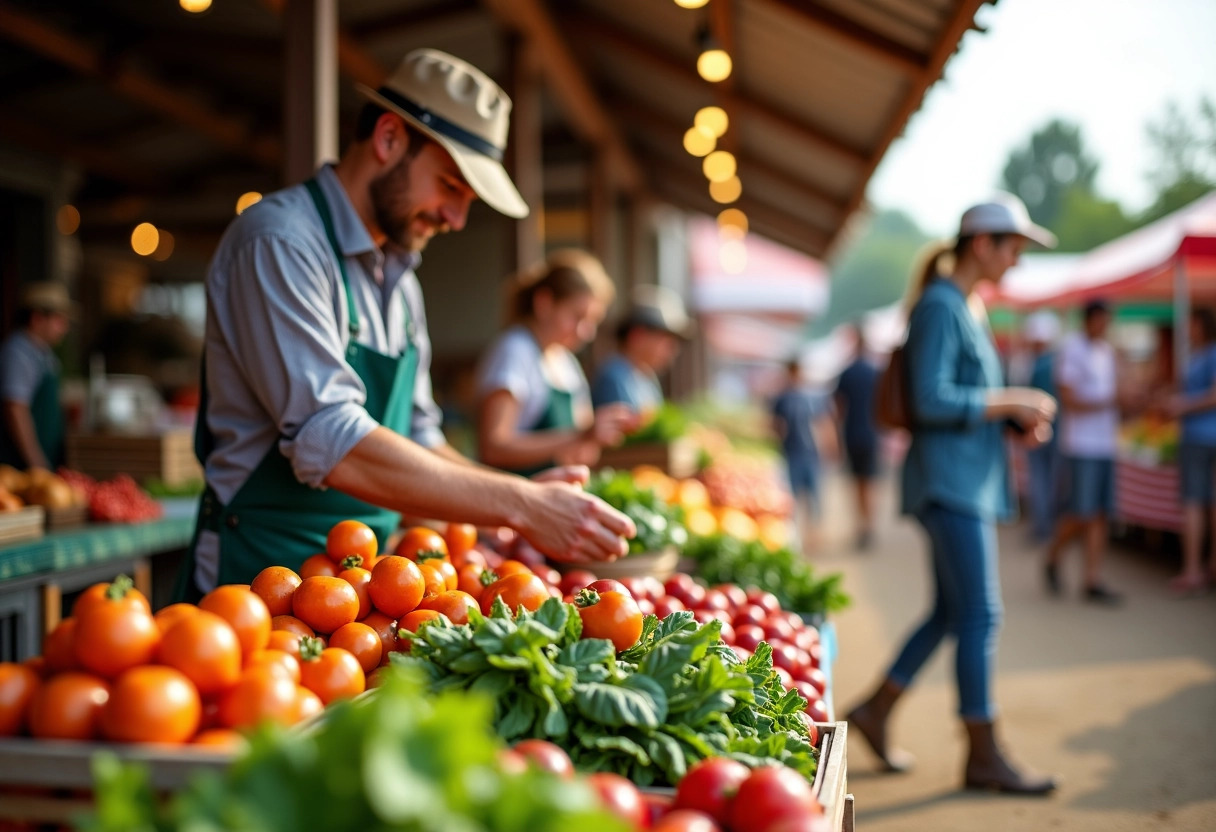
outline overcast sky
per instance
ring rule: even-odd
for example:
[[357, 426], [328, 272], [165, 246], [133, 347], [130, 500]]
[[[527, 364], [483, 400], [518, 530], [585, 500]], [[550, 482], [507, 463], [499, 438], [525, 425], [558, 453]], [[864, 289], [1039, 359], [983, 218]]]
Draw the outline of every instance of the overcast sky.
[[958, 54], [947, 64], [945, 78], [931, 89], [922, 108], [913, 116], [904, 136], [893, 144], [869, 185], [868, 196], [873, 205], [906, 209], [929, 233], [951, 235], [961, 211], [997, 187], [1009, 150], [1024, 143], [1032, 131], [1056, 116], [1080, 123], [1086, 144], [1099, 161], [1098, 190], [1135, 212], [1152, 199], [1145, 175], [1151, 160], [1144, 124], [1161, 116], [1171, 98], [1193, 114], [1203, 93], [1216, 102], [1216, 0], [1001, 0], [995, 7], [985, 6], [977, 17], [988, 33], [968, 32]]

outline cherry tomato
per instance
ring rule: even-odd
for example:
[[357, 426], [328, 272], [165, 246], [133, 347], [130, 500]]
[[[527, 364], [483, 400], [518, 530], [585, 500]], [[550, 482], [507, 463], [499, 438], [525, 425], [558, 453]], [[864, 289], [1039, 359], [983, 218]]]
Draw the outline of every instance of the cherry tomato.
[[642, 632], [643, 616], [633, 598], [627, 594], [611, 591], [601, 592], [588, 588], [580, 591], [574, 600], [583, 624], [582, 638], [598, 638], [610, 640], [618, 652], [626, 650], [636, 644]]
[[295, 571], [283, 566], [271, 566], [261, 570], [251, 583], [250, 589], [265, 602], [272, 617], [277, 615], [292, 614], [292, 596], [303, 580]]
[[661, 619], [665, 618], [673, 612], [687, 609], [679, 599], [669, 595], [664, 595], [654, 601], [654, 614]]
[[763, 629], [754, 624], [745, 623], [734, 627], [735, 637], [735, 644], [748, 650], [754, 652], [759, 643], [765, 641], [765, 635]]
[[343, 649], [332, 647], [323, 648], [317, 639], [306, 639], [301, 646], [301, 684], [313, 692], [327, 705], [335, 700], [354, 697], [366, 689], [366, 676], [358, 660], [349, 652]]
[[[612, 579], [599, 579], [587, 585], [585, 588], [594, 590], [597, 592], [616, 592], [629, 597], [633, 599], [633, 596], [623, 583]], [[578, 592], [572, 593], [577, 596]]]
[[243, 652], [265, 647], [268, 641], [272, 625], [272, 617], [264, 601], [247, 587], [236, 585], [219, 586], [199, 602], [200, 609], [215, 613], [227, 621], [237, 634]]
[[357, 660], [365, 673], [369, 673], [379, 665], [383, 656], [383, 647], [377, 632], [365, 624], [358, 622], [351, 622], [336, 630], [331, 637], [329, 643], [331, 648], [339, 648], [347, 651]]
[[734, 584], [717, 584], [712, 589], [719, 591], [725, 595], [730, 604], [730, 609], [737, 610], [748, 604], [746, 593], [743, 589]]
[[597, 576], [593, 573], [587, 570], [579, 569], [575, 569], [564, 574], [558, 584], [564, 594], [574, 595], [579, 590], [585, 588], [593, 582], [597, 580]]
[[320, 553], [311, 556], [303, 561], [298, 571], [299, 576], [303, 579], [319, 575], [335, 577], [341, 569], [340, 564], [324, 553]]
[[88, 606], [77, 620], [74, 642], [75, 658], [83, 668], [111, 680], [126, 670], [151, 663], [162, 636], [151, 615], [140, 606], [124, 600], [107, 598]]
[[256, 666], [245, 670], [237, 684], [220, 699], [219, 710], [219, 721], [225, 728], [252, 728], [264, 721], [271, 721], [284, 726], [294, 724], [298, 719], [296, 684], [279, 671], [263, 666]]
[[300, 680], [300, 666], [298, 654], [268, 647], [252, 651], [244, 657], [244, 670], [254, 667], [263, 667], [279, 673], [290, 679], [294, 683], [298, 684]]
[[639, 790], [626, 778], [613, 773], [597, 772], [587, 776], [587, 782], [598, 794], [601, 802], [605, 809], [623, 820], [633, 828], [642, 827], [648, 815]]
[[467, 593], [456, 590], [440, 593], [430, 598], [425, 598], [420, 605], [421, 610], [432, 610], [444, 616], [454, 625], [463, 625], [468, 623], [470, 610], [480, 610], [477, 600]]
[[195, 685], [201, 695], [208, 696], [221, 692], [235, 685], [240, 676], [242, 667], [242, 649], [236, 633], [226, 621], [213, 613], [201, 611], [180, 621], [164, 633], [157, 650], [159, 663], [178, 669]]
[[710, 589], [705, 592], [704, 597], [697, 608], [716, 612], [720, 611], [725, 613], [729, 611], [731, 607], [730, 601], [726, 594], [716, 589]]
[[793, 641], [794, 631], [787, 621], [780, 617], [770, 617], [761, 625], [768, 641], [779, 640], [785, 642], [789, 642]]
[[712, 757], [701, 761], [692, 766], [678, 784], [673, 804], [673, 809], [687, 809], [703, 812], [718, 823], [726, 823], [729, 803], [740, 786], [750, 775], [750, 770], [741, 763], [727, 758]]
[[375, 609], [393, 618], [398, 618], [416, 609], [424, 594], [425, 580], [422, 573], [414, 562], [404, 557], [394, 556], [381, 558], [372, 571], [372, 577], [368, 586], [369, 594]]
[[315, 576], [304, 580], [292, 596], [292, 614], [319, 633], [332, 633], [344, 625], [356, 620], [360, 609], [360, 602], [357, 592], [351, 584], [339, 577]]
[[550, 597], [543, 583], [534, 575], [529, 572], [512, 574], [493, 583], [485, 589], [480, 600], [482, 612], [488, 616], [492, 611], [494, 600], [501, 597], [504, 604], [514, 613], [520, 605], [531, 611], [537, 610], [546, 599]]
[[467, 553], [476, 545], [478, 535], [476, 526], [465, 523], [448, 523], [443, 535], [447, 548], [447, 552], [453, 563], [462, 562]]
[[176, 623], [199, 612], [198, 607], [192, 604], [184, 603], [175, 603], [161, 609], [154, 614], [154, 621], [162, 635]]
[[420, 563], [433, 557], [445, 560], [450, 560], [447, 544], [442, 535], [432, 529], [422, 526], [415, 526], [406, 531], [394, 549], [393, 554]]
[[291, 615], [279, 615], [272, 618], [272, 631], [282, 631], [287, 632], [297, 637], [314, 636], [315, 632], [310, 626]]
[[102, 601], [107, 600], [124, 602], [151, 614], [151, 607], [147, 599], [139, 590], [134, 588], [134, 583], [131, 578], [125, 575], [120, 575], [111, 582], [103, 582], [92, 585], [80, 593], [73, 606], [72, 616], [78, 618], [83, 612]]
[[572, 779], [574, 775], [574, 768], [571, 760], [564, 750], [552, 743], [537, 739], [528, 739], [515, 744], [511, 749], [526, 758], [532, 765], [566, 779]]
[[336, 577], [348, 583], [355, 591], [359, 605], [356, 620], [362, 620], [371, 612], [372, 606], [368, 589], [371, 576], [370, 570], [362, 565], [363, 559], [357, 556], [353, 556], [343, 561], [343, 569]]
[[771, 593], [753, 587], [748, 589], [745, 594], [748, 601], [752, 604], [762, 607], [767, 613], [772, 614], [781, 612], [780, 604], [776, 596]]
[[808, 781], [796, 771], [780, 764], [756, 769], [739, 786], [729, 810], [729, 826], [733, 832], [767, 832], [779, 821], [804, 815], [822, 814]]
[[769, 614], [763, 607], [749, 603], [737, 609], [732, 619], [732, 624], [737, 628], [743, 624], [754, 624], [758, 626], [763, 625], [767, 619]]

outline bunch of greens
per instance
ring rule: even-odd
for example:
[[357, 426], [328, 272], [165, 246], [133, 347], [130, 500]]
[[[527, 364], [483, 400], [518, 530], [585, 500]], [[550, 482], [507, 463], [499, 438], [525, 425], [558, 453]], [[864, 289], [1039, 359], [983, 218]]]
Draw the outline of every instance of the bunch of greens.
[[141, 486], [152, 498], [163, 499], [180, 498], [197, 496], [203, 493], [205, 486], [204, 481], [200, 478], [188, 480], [177, 484], [170, 484], [158, 477], [148, 477], [142, 481]]
[[425, 696], [417, 679], [393, 670], [374, 694], [330, 707], [317, 730], [305, 732], [265, 728], [253, 736], [249, 751], [222, 774], [200, 775], [167, 803], [154, 796], [145, 767], [122, 764], [110, 754], [95, 760], [96, 811], [79, 827], [94, 832], [159, 832], [163, 830], [271, 832], [397, 830], [413, 832], [570, 832], [590, 829], [627, 830], [621, 822], [602, 811], [586, 783], [563, 780], [536, 769], [510, 776], [495, 763], [501, 744], [491, 729], [492, 704], [487, 698], [452, 692], [435, 697]]
[[842, 576], [839, 572], [819, 577], [804, 557], [788, 548], [772, 550], [760, 541], [744, 541], [726, 534], [692, 537], [682, 554], [696, 563], [694, 575], [709, 584], [730, 583], [743, 587], [755, 587], [775, 594], [784, 609], [812, 615], [823, 615], [843, 609], [849, 602], [849, 596], [841, 590]]
[[610, 641], [598, 639], [580, 640], [582, 624], [575, 607], [550, 598], [533, 614], [521, 608], [515, 619], [499, 600], [488, 619], [473, 612], [468, 625], [454, 626], [442, 621], [427, 622], [413, 638], [409, 657], [393, 653], [393, 661], [428, 674], [432, 690], [464, 689], [485, 694], [496, 701], [495, 722], [499, 735], [508, 741], [531, 737], [550, 739], [567, 750], [579, 770], [618, 772], [640, 785], [676, 785], [692, 763], [710, 756], [728, 756], [753, 766], [779, 761], [812, 778], [818, 761], [800, 716], [806, 702], [794, 691], [785, 691], [773, 670], [770, 647], [764, 643], [745, 665], [720, 640], [720, 623], [698, 625], [691, 612], [679, 611], [662, 620], [647, 615], [638, 644], [616, 656]]
[[680, 507], [671, 505], [659, 497], [653, 489], [638, 487], [630, 472], [605, 469], [594, 474], [586, 486], [586, 490], [602, 499], [631, 518], [637, 527], [637, 534], [629, 543], [629, 554], [657, 552], [669, 546], [683, 547], [688, 542], [688, 533], [683, 523], [683, 511]]
[[667, 443], [684, 436], [688, 430], [688, 419], [679, 407], [669, 402], [664, 402], [653, 414], [646, 424], [627, 436], [625, 442], [625, 446], [646, 443]]

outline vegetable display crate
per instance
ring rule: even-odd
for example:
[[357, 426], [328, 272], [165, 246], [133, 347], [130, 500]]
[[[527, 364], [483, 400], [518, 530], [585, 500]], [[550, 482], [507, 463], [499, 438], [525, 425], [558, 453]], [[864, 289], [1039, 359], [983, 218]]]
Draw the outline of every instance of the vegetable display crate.
[[85, 525], [89, 519], [89, 506], [71, 506], [63, 508], [51, 508], [46, 510], [45, 527], [47, 531], [79, 527]]
[[160, 792], [168, 793], [183, 786], [193, 773], [204, 770], [223, 770], [233, 757], [228, 752], [206, 751], [184, 747], [165, 747], [42, 740], [17, 738], [0, 740], [0, 820], [66, 824], [93, 807], [92, 790], [92, 759], [99, 752], [110, 753], [125, 762], [143, 762], [149, 770], [153, 788]]
[[203, 473], [194, 453], [192, 431], [179, 429], [155, 435], [85, 434], [70, 434], [67, 439], [67, 466], [97, 479], [109, 479], [123, 472], [138, 481], [156, 477], [171, 486], [184, 484], [202, 478]]
[[854, 826], [853, 796], [847, 792], [847, 723], [843, 721], [816, 724], [821, 738], [819, 763], [812, 787], [830, 824], [830, 828], [842, 832], [853, 832]]
[[677, 478], [686, 478], [696, 475], [698, 468], [699, 448], [695, 442], [688, 438], [681, 438], [664, 443], [641, 443], [604, 449], [596, 468], [611, 468], [619, 470], [628, 470], [643, 465], [655, 466], [670, 476]]
[[13, 511], [0, 512], [0, 545], [40, 539], [44, 535], [45, 511], [41, 506], [27, 506]]

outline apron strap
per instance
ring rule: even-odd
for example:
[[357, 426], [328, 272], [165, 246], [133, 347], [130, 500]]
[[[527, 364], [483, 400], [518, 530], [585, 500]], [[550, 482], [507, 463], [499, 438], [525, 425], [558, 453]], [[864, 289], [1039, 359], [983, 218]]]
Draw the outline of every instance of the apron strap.
[[332, 217], [327, 200], [322, 191], [318, 182], [314, 177], [304, 183], [323, 223], [327, 238], [336, 259], [346, 293], [349, 331], [353, 338], [360, 330], [360, 323], [352, 294], [344, 257], [338, 244]]

